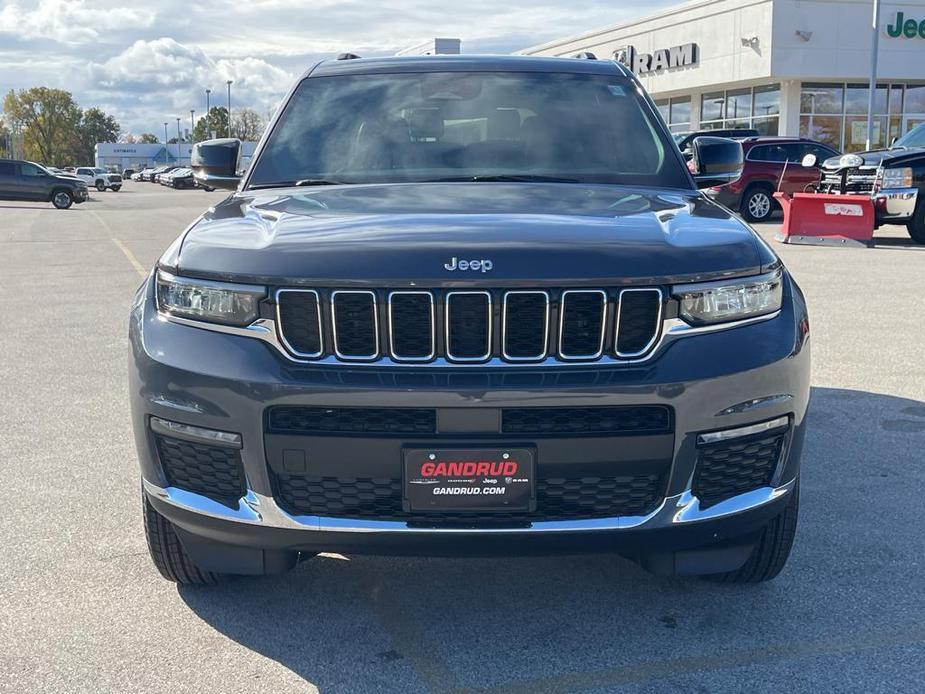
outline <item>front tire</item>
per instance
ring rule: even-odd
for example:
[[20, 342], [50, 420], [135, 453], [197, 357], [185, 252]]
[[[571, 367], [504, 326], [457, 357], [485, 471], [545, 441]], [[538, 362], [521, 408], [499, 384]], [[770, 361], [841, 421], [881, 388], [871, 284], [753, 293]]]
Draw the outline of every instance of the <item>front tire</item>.
[[918, 204], [913, 217], [907, 225], [907, 229], [910, 236], [916, 243], [925, 244], [925, 199]]
[[740, 206], [740, 211], [743, 218], [747, 221], [752, 223], [768, 221], [774, 209], [774, 204], [771, 190], [763, 186], [756, 186], [748, 189], [742, 199]]
[[112, 192], [118, 192], [121, 188], [121, 186], [117, 185], [116, 186], [112, 186], [111, 189]]
[[74, 201], [72, 194], [66, 190], [57, 190], [52, 193], [51, 200], [54, 207], [58, 209], [66, 209], [70, 208]]
[[104, 192], [106, 189], [106, 184], [103, 180], [98, 180], [95, 184], [96, 189], [100, 192]]
[[799, 505], [799, 481], [792, 490], [790, 501], [782, 513], [769, 522], [762, 532], [749, 558], [742, 567], [735, 571], [711, 575], [705, 578], [724, 583], [738, 583], [743, 584], [769, 581], [776, 577], [784, 567], [789, 557], [796, 531]]
[[142, 491], [144, 528], [150, 557], [156, 568], [165, 579], [184, 585], [214, 585], [222, 580], [223, 574], [203, 570], [199, 568], [190, 560], [170, 522], [155, 510]]

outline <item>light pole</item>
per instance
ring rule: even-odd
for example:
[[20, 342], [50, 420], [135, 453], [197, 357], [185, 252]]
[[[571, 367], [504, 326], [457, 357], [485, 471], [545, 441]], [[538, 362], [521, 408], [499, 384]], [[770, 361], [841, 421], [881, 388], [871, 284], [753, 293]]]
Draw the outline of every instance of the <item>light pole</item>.
[[866, 150], [870, 151], [873, 147], [874, 118], [878, 56], [879, 28], [880, 0], [873, 0], [872, 34], [871, 49], [871, 60], [869, 90], [868, 115], [866, 143]]
[[164, 141], [165, 147], [165, 164], [169, 164], [169, 158], [168, 160], [169, 155], [168, 144], [168, 134], [167, 130], [168, 122], [164, 122], [165, 137]]
[[180, 126], [181, 118], [176, 116], [177, 130], [177, 159], [178, 165], [181, 161], [180, 150], [181, 135]]
[[190, 132], [191, 142], [193, 141], [194, 119], [195, 110], [191, 108], [190, 113], [190, 119], [191, 125]]
[[232, 130], [231, 125], [231, 86], [233, 82], [232, 80], [227, 80], [227, 90], [228, 112], [228, 117], [227, 136], [231, 137]]
[[206, 117], [207, 139], [209, 139], [213, 136], [211, 134], [210, 121], [210, 99], [211, 89], [206, 89]]

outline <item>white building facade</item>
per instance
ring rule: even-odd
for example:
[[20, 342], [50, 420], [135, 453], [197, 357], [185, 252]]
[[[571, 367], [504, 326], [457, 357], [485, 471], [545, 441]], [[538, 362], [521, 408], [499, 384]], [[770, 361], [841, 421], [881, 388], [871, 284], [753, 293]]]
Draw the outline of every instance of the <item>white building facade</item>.
[[[177, 165], [189, 164], [192, 147], [192, 143], [168, 144], [157, 143], [151, 144], [97, 143], [95, 147], [96, 167], [119, 170], [130, 169], [140, 170], [143, 168], [168, 164]], [[248, 165], [257, 143], [253, 142], [242, 142], [242, 164]]]
[[[697, 0], [645, 17], [522, 50], [523, 54], [569, 57], [581, 52], [592, 52], [600, 59], [618, 58], [634, 70], [658, 106], [668, 126], [675, 132], [728, 127], [753, 127], [763, 134], [802, 136], [820, 140], [846, 152], [863, 150], [866, 141], [871, 51], [872, 0]], [[881, 147], [925, 120], [925, 0], [901, 3], [889, 2], [882, 4], [874, 117], [874, 142]]]

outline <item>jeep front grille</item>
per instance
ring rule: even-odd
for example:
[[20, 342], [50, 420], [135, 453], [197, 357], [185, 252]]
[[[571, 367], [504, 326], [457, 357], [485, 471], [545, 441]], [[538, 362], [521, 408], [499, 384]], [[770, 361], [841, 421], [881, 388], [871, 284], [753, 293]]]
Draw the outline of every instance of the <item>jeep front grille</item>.
[[280, 289], [276, 294], [278, 327], [282, 344], [295, 359], [355, 362], [411, 363], [416, 362], [482, 363], [494, 360], [516, 363], [534, 363], [552, 360], [563, 362], [590, 362], [603, 358], [630, 361], [647, 357], [655, 348], [661, 336], [665, 301], [662, 290], [656, 287], [622, 289], [412, 290], [346, 290]]

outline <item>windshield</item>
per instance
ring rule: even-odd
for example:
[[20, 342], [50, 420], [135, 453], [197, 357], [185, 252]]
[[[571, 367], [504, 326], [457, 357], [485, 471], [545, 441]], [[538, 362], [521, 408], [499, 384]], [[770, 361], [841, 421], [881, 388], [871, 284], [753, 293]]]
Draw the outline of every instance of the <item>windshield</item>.
[[906, 134], [894, 143], [893, 147], [925, 147], [925, 123], [922, 123], [906, 133]]
[[632, 83], [618, 76], [527, 72], [486, 73], [451, 72], [435, 73], [353, 75], [307, 78], [296, 90], [254, 166], [248, 187], [270, 187], [275, 185], [453, 180], [547, 180], [628, 184], [688, 188], [690, 180], [677, 158], [669, 153], [674, 148]]

